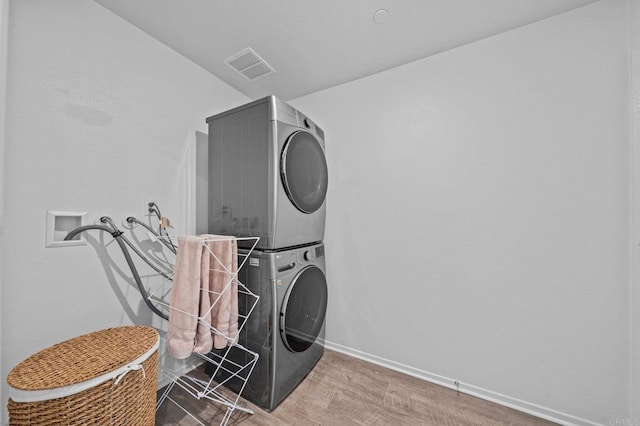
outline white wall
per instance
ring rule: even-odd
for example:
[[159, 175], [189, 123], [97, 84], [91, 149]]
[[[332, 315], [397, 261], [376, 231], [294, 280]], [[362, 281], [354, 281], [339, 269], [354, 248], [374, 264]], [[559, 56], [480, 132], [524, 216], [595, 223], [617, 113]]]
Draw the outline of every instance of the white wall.
[[[0, 0], [0, 241], [4, 241], [4, 219], [3, 215], [4, 183], [4, 157], [5, 135], [6, 83], [6, 58], [8, 26], [8, 0]], [[3, 278], [2, 257], [0, 254], [0, 348], [2, 348], [2, 328], [4, 312], [3, 305]], [[2, 364], [2, 349], [0, 349], [0, 377], [4, 377]], [[0, 401], [4, 401], [2, 386], [0, 386]]]
[[632, 407], [632, 418], [640, 419], [640, 190], [640, 63], [640, 0], [629, 0], [629, 11], [630, 47], [632, 58], [630, 81], [633, 88], [630, 97], [632, 124], [633, 170], [632, 196], [634, 201], [633, 220], [633, 260], [634, 272], [630, 302], [632, 309], [631, 316], [632, 332], [631, 336], [632, 342], [632, 391], [630, 396]]
[[[640, 419], [640, 215], [640, 194], [638, 190], [640, 186], [640, 48], [632, 50], [632, 77], [631, 82], [634, 96], [631, 100], [632, 119], [633, 173], [632, 196], [634, 201], [633, 220], [633, 238], [634, 246], [632, 262], [634, 267], [633, 274], [632, 288], [630, 292], [631, 318], [631, 335], [632, 347], [631, 354], [632, 358], [631, 369], [632, 390], [630, 396], [632, 407], [632, 417]], [[640, 20], [637, 25], [640, 26]]]
[[[50, 210], [88, 211], [90, 220], [106, 214], [119, 221], [129, 214], [144, 217], [143, 200], [156, 200], [177, 226], [176, 233], [193, 231], [195, 224], [195, 169], [196, 131], [207, 131], [205, 117], [248, 101], [246, 97], [197, 66], [95, 3], [81, 0], [50, 1], [22, 0], [11, 2], [8, 59], [8, 100], [5, 169], [5, 225], [3, 244], [3, 298], [2, 384], [10, 368], [29, 355], [56, 342], [98, 329], [130, 323], [148, 324], [152, 323], [150, 311], [141, 303], [121, 254], [109, 235], [94, 232], [87, 237], [91, 244], [83, 247], [45, 248], [45, 211]], [[148, 276], [151, 270], [141, 267], [141, 272]]]
[[609, 424], [611, 418], [629, 418], [629, 352], [629, 166], [626, 1], [608, 0], [376, 75], [300, 98], [292, 102], [326, 129], [330, 181], [326, 238], [330, 301], [327, 324], [327, 339], [333, 347], [433, 378], [441, 377], [447, 385], [458, 379], [462, 389], [568, 422]]
[[[436, 374], [461, 381], [463, 390], [488, 389], [486, 395], [540, 405], [541, 412], [570, 420], [572, 415], [607, 425], [612, 418], [630, 417], [628, 268], [629, 192], [625, 9], [623, 0], [609, 0], [424, 60], [296, 100], [294, 104], [317, 120], [327, 131], [330, 179], [327, 245], [330, 300], [327, 337], [336, 347], [405, 365], [410, 371]], [[2, 382], [13, 365], [37, 350], [64, 339], [104, 327], [152, 320], [130, 283], [118, 271], [129, 276], [114, 243], [106, 249], [113, 263], [104, 268], [101, 235], [93, 234], [87, 247], [44, 249], [45, 210], [87, 210], [91, 219], [106, 213], [117, 219], [129, 214], [142, 215], [143, 199], [155, 198], [183, 232], [194, 228], [195, 130], [206, 131], [204, 117], [248, 100], [241, 94], [94, 3], [78, 0], [60, 2], [22, 0], [11, 3], [5, 185], [2, 287]]]

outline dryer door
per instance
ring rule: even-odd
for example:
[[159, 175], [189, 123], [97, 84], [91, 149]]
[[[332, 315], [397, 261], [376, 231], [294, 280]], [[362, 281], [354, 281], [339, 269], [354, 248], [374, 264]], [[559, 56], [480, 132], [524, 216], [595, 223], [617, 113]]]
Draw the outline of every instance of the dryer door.
[[281, 335], [286, 347], [293, 352], [303, 352], [313, 345], [321, 330], [325, 319], [328, 295], [325, 275], [318, 267], [310, 265], [301, 270], [293, 279], [286, 293], [280, 314], [280, 327]]
[[283, 185], [290, 200], [297, 209], [305, 213], [313, 213], [321, 207], [325, 199], [328, 183], [328, 171], [324, 151], [318, 140], [311, 133], [304, 131], [296, 131], [289, 136], [284, 145], [281, 156], [280, 171]]

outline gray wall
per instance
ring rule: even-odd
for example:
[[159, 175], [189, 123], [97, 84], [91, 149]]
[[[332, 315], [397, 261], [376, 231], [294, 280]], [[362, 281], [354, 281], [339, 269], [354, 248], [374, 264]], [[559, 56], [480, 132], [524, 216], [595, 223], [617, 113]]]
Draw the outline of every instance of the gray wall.
[[326, 336], [332, 347], [450, 385], [457, 379], [465, 390], [566, 421], [608, 423], [610, 419], [630, 417], [629, 235], [630, 187], [628, 99], [627, 3], [620, 0], [602, 2], [360, 80], [300, 98], [293, 103], [326, 129], [330, 179], [326, 241], [330, 301]]

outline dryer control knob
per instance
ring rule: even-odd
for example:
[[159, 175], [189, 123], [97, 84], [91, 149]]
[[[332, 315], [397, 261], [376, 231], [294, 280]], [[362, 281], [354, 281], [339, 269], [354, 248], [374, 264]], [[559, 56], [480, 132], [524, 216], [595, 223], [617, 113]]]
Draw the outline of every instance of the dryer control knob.
[[311, 251], [305, 251], [303, 255], [303, 256], [306, 261], [308, 261], [312, 260], [312, 256]]

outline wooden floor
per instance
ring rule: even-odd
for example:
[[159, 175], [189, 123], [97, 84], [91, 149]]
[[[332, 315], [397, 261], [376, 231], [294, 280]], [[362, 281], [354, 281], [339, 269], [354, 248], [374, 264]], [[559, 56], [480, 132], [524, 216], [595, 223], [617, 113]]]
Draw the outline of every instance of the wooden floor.
[[[228, 425], [449, 425], [461, 426], [468, 425], [552, 425], [553, 423], [489, 402], [470, 396], [409, 376], [332, 351], [327, 350], [315, 368], [290, 396], [272, 413], [268, 413], [241, 399], [243, 406], [251, 408], [255, 413], [251, 415], [235, 411]], [[185, 406], [205, 424], [218, 425], [225, 411], [219, 404], [195, 400], [178, 389], [173, 389], [171, 396]], [[156, 425], [173, 425], [187, 426], [199, 424], [167, 399], [157, 412]]]

